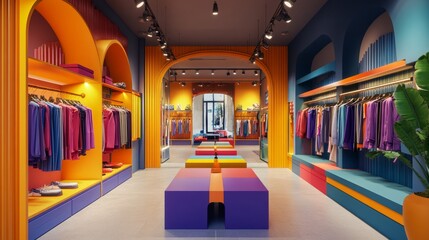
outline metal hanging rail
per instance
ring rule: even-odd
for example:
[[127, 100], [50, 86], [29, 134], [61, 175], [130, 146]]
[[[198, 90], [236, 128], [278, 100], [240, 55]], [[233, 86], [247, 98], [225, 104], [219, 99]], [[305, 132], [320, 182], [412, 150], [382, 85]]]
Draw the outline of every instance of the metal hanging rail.
[[306, 101], [302, 104], [308, 104], [321, 101], [329, 99], [332, 99], [337, 97], [335, 93], [334, 95], [331, 95], [324, 97], [312, 100]]
[[366, 88], [343, 93], [340, 94], [340, 97], [348, 95], [350, 95], [366, 91], [375, 89], [392, 85], [408, 82], [412, 82], [413, 81], [413, 77], [409, 77], [409, 78], [399, 80], [392, 82], [387, 83], [379, 85]]
[[120, 101], [117, 100], [104, 98], [101, 100], [105, 101], [114, 102], [124, 104], [122, 103], [124, 102]]
[[71, 92], [59, 90], [51, 88], [43, 87], [35, 85], [28, 84], [27, 86], [29, 87], [45, 90], [57, 92], [62, 93], [64, 93], [85, 98], [85, 93], [78, 94]]

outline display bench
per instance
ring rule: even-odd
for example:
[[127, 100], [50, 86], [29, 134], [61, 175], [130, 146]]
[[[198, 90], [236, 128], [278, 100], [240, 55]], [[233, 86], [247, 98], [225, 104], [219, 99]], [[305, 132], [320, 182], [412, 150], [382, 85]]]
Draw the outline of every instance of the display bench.
[[267, 189], [252, 170], [248, 168], [234, 168], [222, 169], [222, 173], [211, 173], [211, 168], [186, 168], [180, 170], [165, 191], [165, 229], [204, 229], [208, 227], [208, 205], [213, 202], [225, 204], [225, 229], [268, 229], [269, 225], [269, 195]]
[[[39, 237], [79, 211], [93, 202], [100, 198], [100, 193], [101, 185], [99, 180], [79, 180], [71, 182], [77, 182], [80, 186], [76, 189], [63, 189], [63, 195], [50, 197], [29, 197], [28, 202], [28, 213], [29, 221], [28, 225], [29, 231], [28, 239], [35, 239]], [[71, 181], [63, 181], [67, 183]]]
[[128, 164], [124, 164], [122, 167], [115, 169], [111, 172], [110, 173], [106, 173], [106, 175], [102, 176], [102, 195], [106, 194], [127, 180], [132, 177], [132, 165]]
[[380, 177], [373, 176], [363, 171], [351, 169], [341, 169], [337, 167], [332, 163], [319, 157], [306, 155], [292, 155], [293, 163], [292, 171], [326, 195], [360, 218], [375, 229], [390, 239], [406, 239], [406, 237], [403, 225], [402, 208], [403, 199], [413, 191], [402, 185], [390, 182]]

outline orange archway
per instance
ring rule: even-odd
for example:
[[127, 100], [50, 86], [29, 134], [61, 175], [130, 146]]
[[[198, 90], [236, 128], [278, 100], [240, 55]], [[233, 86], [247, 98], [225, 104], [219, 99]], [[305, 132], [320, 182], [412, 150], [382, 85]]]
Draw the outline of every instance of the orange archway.
[[[177, 59], [170, 62], [166, 61], [160, 52], [159, 47], [150, 46], [146, 48], [145, 71], [145, 166], [149, 168], [156, 168], [160, 167], [160, 133], [161, 121], [159, 112], [161, 106], [160, 102], [162, 87], [162, 78], [171, 66], [175, 64], [195, 57], [218, 56], [228, 56], [247, 60], [252, 53], [253, 49], [249, 47], [243, 47], [235, 46], [227, 47], [223, 46], [203, 47], [182, 46], [178, 47], [171, 47]], [[266, 58], [262, 61], [257, 61], [257, 66], [263, 70], [267, 78], [268, 86], [270, 97], [269, 108], [273, 110], [270, 112], [268, 136], [269, 146], [269, 167], [291, 167], [291, 163], [287, 160], [288, 146], [288, 140], [287, 136], [288, 130], [288, 106], [287, 87], [288, 83], [287, 58], [287, 46], [277, 47], [273, 46], [268, 49], [266, 53]]]

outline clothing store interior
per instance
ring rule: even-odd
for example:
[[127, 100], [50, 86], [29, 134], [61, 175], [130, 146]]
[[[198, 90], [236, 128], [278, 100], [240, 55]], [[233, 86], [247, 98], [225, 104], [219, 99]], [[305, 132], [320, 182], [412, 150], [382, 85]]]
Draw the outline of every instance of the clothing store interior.
[[190, 0], [182, 1], [156, 0], [1, 0], [0, 123], [0, 162], [1, 210], [0, 239], [353, 239], [428, 239], [425, 220], [429, 214], [429, 158], [427, 153], [429, 128], [429, 0], [368, 0], [354, 1], [332, 0]]

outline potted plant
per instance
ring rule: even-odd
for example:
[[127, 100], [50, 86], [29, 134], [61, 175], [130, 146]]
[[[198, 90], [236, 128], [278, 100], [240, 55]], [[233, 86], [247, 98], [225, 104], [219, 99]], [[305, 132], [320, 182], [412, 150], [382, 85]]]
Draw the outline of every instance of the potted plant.
[[400, 120], [394, 124], [395, 133], [401, 141], [408, 149], [414, 161], [413, 163], [399, 152], [391, 151], [370, 151], [367, 155], [371, 158], [382, 155], [395, 161], [400, 160], [413, 171], [420, 180], [425, 188], [422, 192], [418, 192], [411, 194], [404, 199], [403, 210], [404, 226], [408, 239], [427, 239], [427, 222], [429, 215], [429, 118], [429, 52], [419, 58], [415, 65], [415, 72], [414, 76], [417, 89], [413, 88], [407, 88], [403, 85], [399, 85], [394, 92], [395, 105], [400, 118]]

